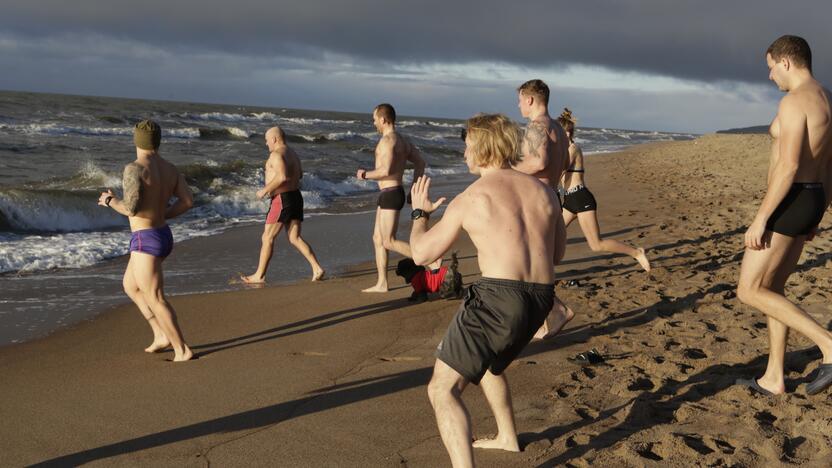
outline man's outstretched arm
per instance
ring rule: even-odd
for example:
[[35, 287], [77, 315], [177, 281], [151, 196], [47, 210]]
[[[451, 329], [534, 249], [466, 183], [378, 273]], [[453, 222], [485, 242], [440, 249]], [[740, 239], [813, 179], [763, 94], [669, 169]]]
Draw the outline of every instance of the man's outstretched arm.
[[[410, 244], [413, 259], [416, 264], [425, 265], [432, 263], [448, 251], [457, 237], [462, 226], [462, 212], [457, 198], [450, 203], [443, 216], [432, 228], [428, 229], [428, 220], [426, 216], [412, 221]], [[426, 177], [421, 177], [414, 182], [411, 192], [414, 210], [419, 209], [432, 214], [446, 199], [441, 198], [435, 202], [430, 201], [428, 192], [430, 183], [430, 179]]]

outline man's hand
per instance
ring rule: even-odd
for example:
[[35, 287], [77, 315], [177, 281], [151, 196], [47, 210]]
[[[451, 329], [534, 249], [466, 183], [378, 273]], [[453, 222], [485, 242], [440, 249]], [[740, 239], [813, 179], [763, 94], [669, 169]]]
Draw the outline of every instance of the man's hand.
[[760, 220], [756, 219], [749, 227], [745, 235], [745, 246], [753, 250], [761, 250], [765, 247], [764, 240], [765, 230], [766, 228], [765, 223]]
[[107, 189], [107, 191], [106, 192], [102, 192], [99, 198], [98, 203], [99, 206], [109, 206], [106, 202], [109, 197], [111, 202], [115, 197], [111, 189]]
[[265, 188], [257, 191], [256, 196], [259, 199], [265, 198], [269, 196], [270, 194]]
[[358, 178], [360, 180], [365, 180], [366, 178], [366, 172], [368, 172], [364, 169], [358, 169], [356, 173], [356, 178]]
[[430, 201], [429, 196], [430, 178], [425, 176], [420, 176], [413, 184], [411, 191], [413, 209], [421, 209], [427, 213], [431, 213], [441, 206], [447, 198], [443, 197], [434, 202]]

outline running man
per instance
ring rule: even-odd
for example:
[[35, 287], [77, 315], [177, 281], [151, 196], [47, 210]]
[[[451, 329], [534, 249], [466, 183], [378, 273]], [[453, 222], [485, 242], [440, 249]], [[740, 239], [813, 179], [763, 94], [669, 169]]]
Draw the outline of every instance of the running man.
[[[154, 337], [152, 344], [144, 350], [149, 353], [159, 352], [169, 347], [173, 348], [175, 362], [186, 361], [194, 356], [182, 336], [173, 306], [165, 299], [162, 263], [173, 249], [173, 236], [166, 221], [188, 211], [193, 205], [192, 195], [185, 179], [175, 166], [161, 157], [158, 152], [161, 140], [161, 128], [157, 123], [145, 119], [134, 126], [134, 141], [136, 148], [136, 160], [125, 166], [123, 173], [123, 199], [117, 198], [110, 189], [100, 194], [98, 204], [112, 209], [128, 218], [132, 234], [129, 246], [130, 258], [123, 279], [124, 291], [137, 306], [151, 327]], [[176, 197], [176, 202], [168, 206], [171, 197]]]
[[363, 292], [379, 293], [388, 291], [387, 273], [388, 259], [388, 250], [392, 250], [406, 257], [411, 257], [411, 249], [407, 242], [396, 239], [400, 211], [407, 202], [402, 180], [406, 164], [409, 160], [414, 166], [414, 181], [423, 175], [425, 168], [425, 163], [416, 147], [406, 138], [397, 132], [395, 126], [397, 116], [391, 104], [381, 103], [373, 110], [373, 122], [376, 129], [382, 136], [375, 150], [375, 169], [368, 171], [364, 169], [357, 169], [356, 178], [377, 181], [381, 192], [378, 199], [373, 238], [378, 279], [374, 286], [364, 289]]
[[[550, 117], [548, 110], [549, 88], [543, 80], [535, 79], [523, 83], [518, 89], [518, 107], [522, 116], [529, 120], [521, 146], [522, 159], [514, 165], [514, 169], [538, 178], [542, 182], [556, 192], [558, 183], [568, 162], [567, 137], [560, 125]], [[536, 335], [535, 339], [546, 339], [555, 336], [574, 316], [574, 312], [556, 297], [550, 320], [545, 321]], [[566, 230], [562, 220], [560, 203], [558, 203], [556, 225], [558, 243], [555, 264], [559, 263], [565, 253], [566, 243]]]
[[301, 236], [301, 229], [303, 218], [303, 200], [300, 188], [300, 181], [303, 175], [300, 159], [292, 149], [286, 144], [284, 131], [278, 127], [272, 127], [265, 133], [265, 141], [270, 153], [265, 165], [265, 186], [255, 194], [258, 199], [267, 197], [271, 199], [270, 207], [266, 217], [265, 227], [261, 239], [261, 247], [257, 271], [250, 276], [241, 276], [241, 280], [248, 284], [263, 284], [274, 249], [275, 238], [286, 225], [289, 241], [308, 261], [312, 269], [312, 281], [317, 281], [323, 278], [325, 271], [319, 263], [312, 249]]
[[568, 165], [561, 179], [561, 184], [564, 190], [563, 203], [564, 212], [563, 217], [566, 228], [577, 218], [589, 246], [593, 252], [603, 251], [607, 252], [625, 254], [636, 260], [645, 271], [649, 272], [651, 268], [644, 249], [632, 247], [614, 239], [601, 239], [600, 234], [600, 229], [597, 218], [597, 204], [593, 195], [584, 184], [584, 176], [585, 172], [582, 149], [574, 142], [575, 120], [569, 108], [562, 113], [557, 120], [564, 129], [569, 140], [568, 152], [569, 156]]
[[748, 386], [760, 394], [768, 395], [785, 393], [784, 374], [784, 359], [789, 329], [795, 329], [817, 345], [823, 356], [815, 379], [805, 387], [808, 394], [817, 394], [832, 385], [832, 334], [798, 306], [785, 297], [784, 286], [799, 260], [805, 241], [813, 236], [832, 198], [832, 94], [813, 78], [811, 52], [808, 44], [803, 38], [787, 35], [776, 39], [766, 51], [766, 61], [770, 72], [769, 77], [785, 94], [769, 130], [774, 139], [767, 183], [767, 191], [755, 218], [745, 234], [745, 250], [740, 273], [737, 295], [742, 302], [759, 310], [768, 316], [770, 353], [765, 374], [760, 378], [738, 379], [737, 384]]
[[[415, 182], [411, 192], [413, 201], [411, 246], [415, 263], [425, 265], [442, 256], [464, 228], [477, 250], [482, 277], [468, 288], [465, 299], [438, 347], [433, 375], [428, 387], [429, 398], [434, 409], [440, 434], [454, 467], [473, 467], [473, 448], [498, 449], [519, 452], [519, 446], [508, 384], [503, 372], [525, 347], [545, 320], [554, 303], [554, 266], [557, 238], [558, 203], [555, 192], [535, 178], [511, 168], [517, 162], [520, 136], [518, 127], [503, 115], [478, 115], [467, 121], [465, 160], [471, 173], [481, 176], [449, 204], [441, 219], [428, 231], [428, 218], [446, 199], [431, 201], [429, 197], [430, 178], [421, 177]], [[472, 441], [471, 423], [460, 395], [469, 383], [480, 384], [496, 420], [498, 431], [497, 438]]]

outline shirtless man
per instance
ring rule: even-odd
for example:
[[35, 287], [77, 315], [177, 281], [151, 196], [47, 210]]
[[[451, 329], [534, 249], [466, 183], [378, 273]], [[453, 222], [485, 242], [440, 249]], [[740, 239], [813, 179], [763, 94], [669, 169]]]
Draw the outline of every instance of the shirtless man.
[[757, 214], [745, 235], [746, 248], [742, 263], [737, 293], [738, 299], [768, 315], [770, 353], [767, 368], [762, 378], [738, 379], [738, 384], [747, 386], [764, 395], [785, 393], [784, 376], [784, 357], [789, 329], [795, 329], [817, 345], [823, 356], [815, 379], [805, 386], [808, 394], [820, 393], [832, 383], [832, 334], [798, 306], [785, 297], [784, 286], [799, 260], [805, 241], [813, 236], [832, 197], [832, 96], [812, 75], [811, 53], [806, 40], [795, 36], [782, 36], [771, 44], [766, 53], [766, 61], [770, 71], [769, 77], [786, 95], [781, 101], [770, 131], [773, 141], [766, 193]]
[[[519, 451], [519, 447], [508, 385], [503, 372], [525, 347], [545, 320], [554, 303], [554, 263], [558, 241], [555, 221], [560, 220], [557, 194], [535, 178], [511, 168], [518, 161], [519, 129], [507, 117], [500, 115], [478, 115], [467, 121], [465, 160], [470, 171], [480, 177], [449, 204], [442, 218], [428, 231], [428, 216], [444, 202], [444, 197], [434, 202], [429, 199], [430, 178], [421, 177], [415, 182], [411, 192], [413, 201], [411, 245], [414, 262], [425, 265], [442, 256], [464, 228], [477, 250], [482, 278], [469, 287], [466, 297], [436, 352], [437, 359], [428, 389], [429, 398], [434, 409], [441, 437], [455, 468], [473, 466], [473, 447]], [[483, 391], [496, 420], [499, 434], [493, 439], [482, 439], [473, 443], [469, 417], [460, 395], [468, 383], [481, 384]]]
[[[110, 189], [100, 194], [98, 203], [128, 217], [132, 235], [129, 247], [130, 257], [123, 279], [123, 286], [126, 293], [137, 306], [151, 327], [154, 336], [153, 343], [144, 350], [150, 354], [172, 346], [174, 352], [174, 361], [188, 361], [194, 354], [185, 342], [177, 322], [175, 312], [164, 296], [162, 262], [172, 252], [174, 238], [166, 221], [188, 211], [193, 205], [192, 195], [185, 179], [175, 166], [162, 158], [158, 152], [161, 139], [161, 129], [157, 123], [146, 119], [134, 126], [134, 141], [136, 148], [136, 160], [125, 167], [123, 174], [123, 199], [117, 198]], [[168, 207], [169, 199], [175, 196], [177, 201]]]
[[303, 174], [300, 160], [294, 151], [286, 145], [284, 131], [278, 127], [272, 127], [265, 133], [265, 141], [270, 153], [265, 165], [265, 187], [255, 193], [258, 199], [269, 197], [272, 201], [266, 218], [264, 231], [261, 238], [261, 247], [257, 271], [250, 276], [241, 276], [241, 280], [248, 284], [264, 284], [266, 272], [273, 254], [275, 239], [285, 225], [289, 226], [286, 231], [290, 242], [306, 259], [313, 270], [312, 281], [319, 281], [326, 273], [319, 263], [312, 249], [301, 236], [301, 227], [303, 219], [303, 200], [300, 188], [300, 180]]
[[[568, 139], [564, 130], [548, 113], [549, 87], [541, 80], [535, 79], [523, 83], [518, 89], [518, 105], [521, 115], [529, 120], [521, 146], [522, 159], [514, 165], [514, 169], [535, 177], [555, 191], [569, 161], [568, 146]], [[556, 297], [551, 316], [551, 324], [545, 321], [536, 335], [535, 339], [545, 339], [555, 336], [574, 316], [574, 312]], [[566, 229], [562, 219], [562, 210], [558, 202], [556, 224], [558, 244], [555, 265], [561, 260], [565, 252], [566, 244]]]
[[396, 114], [391, 104], [381, 103], [373, 110], [373, 121], [377, 130], [382, 136], [375, 150], [375, 169], [368, 171], [364, 169], [357, 169], [356, 178], [377, 181], [381, 192], [378, 199], [373, 238], [378, 278], [377, 283], [362, 292], [388, 292], [387, 278], [388, 250], [393, 250], [406, 257], [411, 257], [411, 250], [409, 244], [396, 238], [400, 210], [404, 207], [406, 200], [402, 179], [406, 164], [409, 160], [414, 166], [414, 181], [424, 174], [425, 163], [416, 147], [395, 129]]

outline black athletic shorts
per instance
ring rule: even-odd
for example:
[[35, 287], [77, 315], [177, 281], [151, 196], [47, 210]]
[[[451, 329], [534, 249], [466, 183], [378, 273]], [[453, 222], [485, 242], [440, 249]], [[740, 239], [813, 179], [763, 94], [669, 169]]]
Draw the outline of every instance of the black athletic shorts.
[[580, 185], [564, 193], [563, 208], [572, 213], [578, 213], [588, 211], [597, 211], [597, 204], [595, 199], [591, 192], [583, 185]]
[[787, 194], [769, 218], [765, 229], [791, 237], [806, 235], [821, 222], [826, 209], [825, 191], [822, 183], [794, 183]]
[[464, 300], [436, 351], [436, 357], [455, 370], [471, 383], [478, 384], [487, 370], [496, 375], [501, 374], [531, 340], [538, 329], [542, 326], [554, 303], [554, 285], [488, 278], [482, 278], [467, 288]]
[[401, 210], [404, 207], [406, 200], [405, 192], [402, 186], [383, 188], [378, 198], [377, 206], [383, 209]]
[[270, 208], [267, 214], [266, 224], [286, 223], [294, 219], [301, 221], [303, 220], [303, 198], [300, 190], [289, 191], [273, 196]]

